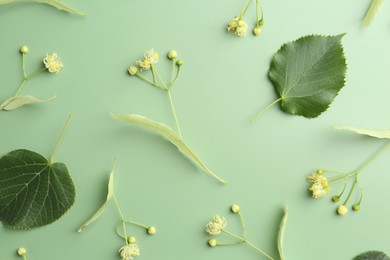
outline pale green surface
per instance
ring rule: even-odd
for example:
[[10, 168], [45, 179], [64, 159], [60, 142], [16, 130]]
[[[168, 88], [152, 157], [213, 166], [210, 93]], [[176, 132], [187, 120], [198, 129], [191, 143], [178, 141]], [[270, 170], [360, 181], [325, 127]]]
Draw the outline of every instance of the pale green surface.
[[[84, 1], [66, 0], [67, 4], [79, 11], [88, 13], [87, 18], [70, 15], [46, 5], [30, 4], [0, 7], [0, 80], [2, 101], [14, 94], [22, 79], [19, 47], [26, 43], [30, 49], [27, 60], [29, 71], [35, 70], [46, 53], [56, 51], [66, 67], [57, 75], [45, 74], [28, 82], [23, 93], [45, 98], [57, 95], [56, 101], [0, 113], [0, 154], [19, 148], [31, 149], [49, 157], [68, 114], [73, 113], [73, 119], [54, 160], [67, 164], [76, 184], [78, 195], [75, 205], [62, 219], [52, 225], [32, 231], [12, 231], [0, 226], [0, 260], [21, 259], [14, 253], [21, 244], [27, 248], [29, 260], [64, 259], [119, 259], [117, 252], [123, 243], [113, 230], [119, 217], [114, 204], [110, 204], [101, 218], [80, 234], [76, 230], [105, 200], [109, 174], [114, 156], [118, 159], [115, 184], [116, 193], [127, 217], [157, 227], [158, 233], [154, 236], [146, 236], [142, 230], [133, 229], [143, 254], [137, 259], [247, 259], [264, 259], [246, 245], [212, 249], [207, 246], [204, 226], [216, 212], [225, 215], [232, 230], [239, 230], [239, 219], [228, 211], [231, 202], [240, 204], [248, 229], [248, 239], [272, 255], [277, 256], [277, 229], [287, 200], [289, 209], [284, 251], [286, 260], [337, 260], [350, 259], [360, 252], [373, 249], [390, 252], [388, 185], [390, 181], [389, 150], [362, 172], [360, 179], [365, 191], [361, 212], [339, 217], [335, 214], [336, 206], [327, 198], [318, 201], [309, 197], [305, 177], [318, 167], [351, 172], [381, 146], [385, 141], [331, 129], [331, 125], [344, 124], [373, 129], [389, 129], [389, 41], [390, 8], [386, 4], [369, 28], [363, 29], [361, 23], [370, 1], [339, 0], [323, 1], [304, 0], [284, 1], [264, 1], [265, 20], [264, 32], [258, 39], [249, 35], [243, 39], [238, 39], [224, 31], [225, 22], [240, 12], [243, 1], [202, 1], [156, 0]], [[247, 122], [254, 114], [275, 99], [274, 91], [266, 76], [271, 57], [284, 42], [312, 33], [336, 35], [347, 32], [343, 40], [348, 64], [347, 83], [327, 112], [313, 120], [287, 115], [274, 106], [251, 126]], [[188, 143], [215, 173], [230, 182], [225, 187], [206, 175], [187, 160], [168, 142], [159, 136], [113, 120], [109, 113], [137, 113], [175, 127], [167, 98], [163, 93], [128, 75], [126, 69], [150, 47], [160, 51], [159, 69], [170, 67], [163, 57], [169, 49], [175, 48], [184, 62], [182, 73], [172, 92], [183, 136]], [[247, 18], [248, 23], [253, 21], [254, 10], [250, 9]]]

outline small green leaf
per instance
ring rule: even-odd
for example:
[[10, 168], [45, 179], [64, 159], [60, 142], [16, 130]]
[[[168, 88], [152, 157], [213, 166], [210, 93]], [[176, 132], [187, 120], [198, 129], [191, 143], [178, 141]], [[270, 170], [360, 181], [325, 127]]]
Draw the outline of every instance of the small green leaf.
[[65, 164], [61, 163], [50, 163], [46, 158], [35, 152], [21, 149], [13, 151], [0, 158], [0, 220], [5, 226], [10, 228], [27, 229], [35, 228], [49, 224], [60, 218], [73, 204], [75, 200], [75, 186]]
[[174, 145], [178, 148], [178, 150], [190, 159], [199, 167], [205, 172], [219, 181], [225, 184], [227, 182], [217, 176], [212, 172], [206, 166], [189, 146], [185, 144], [185, 142], [181, 139], [179, 135], [166, 125], [152, 120], [148, 118], [139, 115], [131, 114], [127, 115], [119, 114], [111, 114], [112, 117], [117, 120], [122, 121], [140, 126], [151, 130], [161, 135], [170, 141]]
[[363, 21], [363, 25], [366, 26], [367, 26], [372, 22], [379, 12], [382, 6], [383, 6], [384, 0], [372, 0], [372, 1], [367, 11]]
[[354, 260], [390, 260], [390, 257], [388, 256], [384, 253], [379, 251], [367, 251], [369, 252], [362, 253], [355, 257]]
[[16, 3], [27, 2], [31, 2], [47, 4], [52, 6], [60, 10], [62, 10], [66, 11], [70, 13], [76, 14], [82, 16], [86, 16], [86, 14], [82, 13], [79, 12], [60, 2], [56, 0], [0, 0], [0, 5]]
[[44, 102], [48, 102], [56, 98], [56, 96], [46, 99], [39, 99], [29, 95], [25, 96], [20, 96], [12, 97], [8, 99], [0, 105], [0, 110], [8, 110], [6, 111], [14, 110], [22, 106], [29, 104], [40, 103]]
[[288, 206], [286, 205], [283, 217], [282, 218], [279, 229], [278, 238], [278, 247], [279, 255], [281, 260], [284, 260], [283, 247], [284, 249], [284, 242], [285, 232], [288, 215]]
[[352, 131], [356, 133], [373, 137], [380, 138], [390, 139], [390, 129], [382, 130], [373, 130], [361, 128], [350, 126], [334, 126], [333, 128], [340, 130], [345, 130]]
[[108, 191], [106, 200], [100, 208], [78, 229], [78, 232], [82, 232], [85, 227], [86, 227], [98, 219], [103, 213], [108, 203], [114, 195], [114, 169], [115, 171], [116, 159], [114, 162], [113, 168], [110, 174], [108, 185]]
[[318, 116], [327, 109], [345, 83], [345, 76], [347, 67], [342, 45], [341, 40], [344, 34], [334, 36], [325, 36], [313, 35], [302, 37], [295, 41], [284, 44], [273, 57], [268, 74], [269, 79], [274, 87], [278, 97], [272, 104], [265, 109], [259, 112], [251, 121], [253, 121], [265, 111], [273, 105], [279, 102], [281, 103], [281, 109], [286, 113], [294, 115], [300, 115], [309, 118], [314, 118]]

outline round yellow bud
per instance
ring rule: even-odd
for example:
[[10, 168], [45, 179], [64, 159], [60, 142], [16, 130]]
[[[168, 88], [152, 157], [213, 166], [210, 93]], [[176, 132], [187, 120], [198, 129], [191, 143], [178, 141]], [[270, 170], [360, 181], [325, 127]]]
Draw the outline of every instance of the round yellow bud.
[[346, 214], [348, 212], [348, 208], [344, 205], [340, 205], [337, 210], [337, 213], [342, 216]]
[[20, 247], [19, 249], [18, 247], [17, 254], [20, 256], [24, 256], [26, 253], [26, 249], [24, 247]]
[[136, 242], [136, 238], [134, 237], [128, 237], [127, 241], [128, 241], [129, 244], [135, 244]]
[[323, 170], [321, 169], [317, 169], [317, 174], [322, 175], [323, 174]]
[[24, 45], [20, 48], [20, 52], [23, 54], [27, 54], [29, 49], [28, 50], [28, 46]]
[[148, 234], [152, 235], [156, 233], [157, 232], [155, 227], [154, 226], [150, 226], [147, 231], [148, 233]]
[[239, 20], [237, 23], [238, 27], [241, 27], [245, 25], [245, 22], [243, 20]]
[[172, 60], [172, 59], [176, 59], [177, 57], [177, 52], [174, 50], [172, 50], [168, 52], [168, 58]]
[[235, 204], [234, 203], [231, 207], [231, 211], [234, 213], [238, 213], [240, 209], [239, 205]]
[[255, 36], [259, 36], [261, 34], [262, 30], [261, 28], [257, 26], [257, 27], [254, 28], [253, 33]]
[[130, 66], [128, 70], [129, 74], [133, 76], [137, 74], [138, 72], [138, 68], [135, 66]]
[[181, 66], [183, 65], [183, 61], [182, 60], [178, 60], [176, 63], [176, 65], [180, 67]]
[[211, 247], [215, 247], [217, 245], [217, 241], [215, 239], [211, 239], [208, 241], [208, 245]]

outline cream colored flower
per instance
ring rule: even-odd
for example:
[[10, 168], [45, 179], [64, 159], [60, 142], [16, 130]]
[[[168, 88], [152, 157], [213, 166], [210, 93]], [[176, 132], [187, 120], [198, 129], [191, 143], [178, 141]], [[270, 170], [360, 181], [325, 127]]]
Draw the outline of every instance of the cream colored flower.
[[308, 189], [312, 192], [312, 196], [315, 198], [319, 198], [323, 197], [329, 193], [330, 191], [330, 190], [328, 186], [325, 186], [319, 183], [315, 183]]
[[206, 231], [209, 235], [214, 236], [219, 235], [221, 232], [226, 226], [226, 219], [223, 217], [218, 216], [220, 215], [215, 215], [212, 222], [211, 220], [206, 226]]
[[146, 60], [148, 60], [151, 65], [153, 65], [157, 63], [158, 62], [158, 58], [159, 56], [157, 52], [153, 49], [152, 49], [148, 51], [147, 52], [146, 50], [144, 55]]
[[240, 20], [237, 22], [237, 26], [235, 30], [235, 35], [239, 37], [242, 37], [246, 35], [247, 33], [248, 26], [244, 20]]
[[235, 16], [228, 24], [227, 29], [228, 31], [235, 30], [237, 27], [237, 22], [239, 21], [239, 17], [237, 16]]
[[149, 70], [151, 66], [151, 62], [150, 64], [149, 60], [145, 59], [140, 60], [136, 61], [136, 63], [141, 69], [142, 70]]
[[60, 59], [58, 58], [57, 53], [53, 53], [51, 54], [47, 54], [45, 58], [43, 60], [44, 63], [46, 68], [47, 68], [50, 73], [58, 73], [63, 67], [63, 65]]
[[124, 246], [119, 249], [120, 256], [122, 257], [122, 260], [133, 260], [134, 255], [135, 256], [139, 256], [140, 255], [140, 251], [138, 245], [136, 244], [129, 244]]

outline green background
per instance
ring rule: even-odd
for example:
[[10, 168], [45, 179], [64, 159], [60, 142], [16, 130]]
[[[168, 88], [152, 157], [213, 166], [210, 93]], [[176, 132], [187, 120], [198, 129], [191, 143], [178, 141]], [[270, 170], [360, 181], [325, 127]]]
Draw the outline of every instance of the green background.
[[[77, 202], [66, 215], [54, 224], [31, 231], [13, 231], [0, 226], [0, 260], [19, 259], [15, 252], [20, 245], [28, 249], [28, 259], [119, 259], [118, 250], [124, 242], [115, 234], [115, 225], [119, 219], [114, 204], [110, 204], [103, 216], [81, 234], [75, 231], [105, 200], [107, 182], [113, 159], [117, 158], [115, 190], [127, 218], [158, 227], [156, 236], [146, 236], [143, 230], [130, 227], [130, 233], [137, 237], [142, 254], [138, 259], [265, 259], [247, 246], [208, 248], [204, 226], [217, 212], [227, 217], [229, 229], [239, 232], [239, 219], [228, 211], [232, 202], [240, 205], [248, 227], [248, 239], [277, 258], [276, 234], [284, 206], [288, 202], [290, 213], [286, 230], [285, 259], [349, 259], [363, 251], [374, 249], [390, 252], [389, 202], [388, 185], [390, 181], [389, 150], [362, 172], [360, 180], [365, 192], [360, 213], [350, 212], [342, 218], [335, 214], [337, 206], [327, 198], [316, 200], [310, 197], [305, 177], [319, 167], [348, 172], [354, 170], [386, 141], [356, 135], [331, 129], [332, 124], [345, 124], [376, 129], [388, 128], [389, 101], [390, 9], [387, 2], [370, 27], [362, 29], [361, 22], [370, 1], [340, 0], [318, 1], [308, 0], [264, 1], [265, 22], [262, 35], [257, 38], [249, 34], [244, 38], [237, 38], [225, 31], [226, 22], [239, 13], [244, 1], [207, 1], [151, 0], [87, 1], [65, 0], [71, 7], [88, 13], [88, 17], [78, 17], [46, 5], [32, 4], [0, 6], [0, 97], [2, 101], [14, 94], [22, 79], [19, 46], [26, 44], [31, 48], [26, 61], [28, 71], [37, 69], [46, 53], [57, 52], [64, 64], [64, 69], [56, 75], [45, 73], [29, 82], [22, 93], [44, 98], [57, 94], [57, 99], [49, 103], [23, 107], [14, 112], [0, 112], [0, 154], [21, 148], [33, 150], [49, 157], [67, 116], [72, 113], [73, 118], [54, 160], [67, 163], [77, 188]], [[286, 115], [275, 106], [252, 125], [247, 120], [277, 97], [266, 75], [272, 56], [282, 44], [308, 34], [338, 34], [347, 32], [343, 40], [348, 64], [347, 83], [329, 109], [316, 120]], [[184, 63], [181, 75], [172, 93], [184, 138], [214, 172], [229, 181], [228, 186], [222, 186], [199, 170], [169, 143], [157, 135], [112, 119], [109, 112], [141, 114], [175, 127], [166, 95], [136, 78], [131, 78], [126, 71], [149, 48], [154, 48], [161, 54], [158, 66], [164, 77], [169, 78], [169, 61], [163, 57], [171, 49], [176, 49]], [[251, 30], [255, 12], [252, 4], [245, 18]]]

